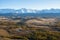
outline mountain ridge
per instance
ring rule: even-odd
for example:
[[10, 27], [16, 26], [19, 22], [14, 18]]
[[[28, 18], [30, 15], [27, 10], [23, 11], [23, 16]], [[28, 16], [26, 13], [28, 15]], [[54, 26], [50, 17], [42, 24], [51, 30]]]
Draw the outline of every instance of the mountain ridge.
[[16, 10], [14, 9], [0, 9], [0, 13], [60, 13], [60, 9], [49, 9], [37, 10], [29, 9], [24, 8]]

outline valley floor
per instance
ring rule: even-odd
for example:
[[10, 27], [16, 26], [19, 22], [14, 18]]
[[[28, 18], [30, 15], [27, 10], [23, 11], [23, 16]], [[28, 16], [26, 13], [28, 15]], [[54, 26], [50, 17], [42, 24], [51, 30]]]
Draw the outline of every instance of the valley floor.
[[0, 17], [0, 40], [60, 40], [60, 20], [56, 18], [38, 18], [40, 17], [35, 18], [29, 17], [22, 18], [18, 17], [20, 18], [14, 18], [16, 17], [12, 18]]

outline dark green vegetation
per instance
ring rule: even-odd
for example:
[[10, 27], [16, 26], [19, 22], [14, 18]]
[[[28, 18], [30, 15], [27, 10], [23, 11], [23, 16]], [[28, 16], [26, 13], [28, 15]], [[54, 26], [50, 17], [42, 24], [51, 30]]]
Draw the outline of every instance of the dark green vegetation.
[[[51, 22], [48, 22], [51, 20], [49, 19], [50, 20], [48, 21], [47, 22], [48, 19], [45, 20], [47, 21], [44, 20], [39, 19], [41, 18], [31, 18], [27, 17], [29, 18], [25, 17], [27, 18], [17, 19], [18, 18], [7, 20], [9, 19], [2, 19], [4, 20], [0, 19], [0, 40], [60, 40], [60, 21], [54, 20], [57, 22], [53, 22], [51, 19], [52, 23], [51, 25]], [[20, 21], [19, 22], [19, 20], [20, 20]], [[42, 24], [41, 25], [41, 23], [42, 23]], [[53, 25], [52, 26], [52, 24], [53, 24]], [[42, 27], [41, 28], [41, 26], [42, 26]]]

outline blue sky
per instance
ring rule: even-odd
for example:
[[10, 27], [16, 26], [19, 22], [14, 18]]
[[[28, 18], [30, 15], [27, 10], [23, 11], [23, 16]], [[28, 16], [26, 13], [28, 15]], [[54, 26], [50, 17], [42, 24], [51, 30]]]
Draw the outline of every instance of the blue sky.
[[18, 9], [22, 8], [33, 9], [46, 9], [55, 8], [56, 10], [56, 8], [60, 9], [60, 0], [0, 0], [0, 9], [4, 9], [8, 8], [11, 9], [9, 8], [14, 9]]

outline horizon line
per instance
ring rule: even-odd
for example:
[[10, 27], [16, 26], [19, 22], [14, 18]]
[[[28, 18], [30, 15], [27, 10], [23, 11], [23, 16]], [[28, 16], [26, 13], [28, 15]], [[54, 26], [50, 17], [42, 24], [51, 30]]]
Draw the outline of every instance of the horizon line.
[[48, 8], [38, 9], [26, 8], [16, 8], [18, 9], [12, 8], [0, 8], [1, 9], [12, 9], [16, 10], [23, 9], [27, 9], [38, 10], [45, 10], [56, 9], [60, 9], [60, 8]]

